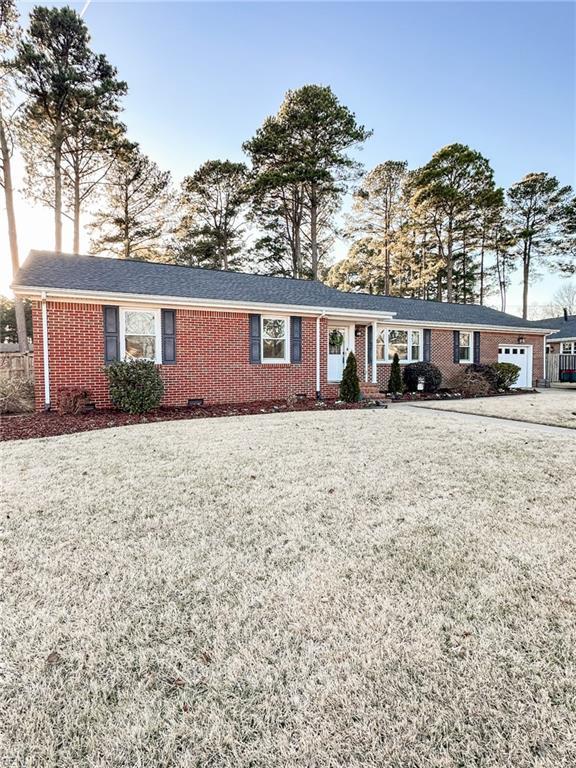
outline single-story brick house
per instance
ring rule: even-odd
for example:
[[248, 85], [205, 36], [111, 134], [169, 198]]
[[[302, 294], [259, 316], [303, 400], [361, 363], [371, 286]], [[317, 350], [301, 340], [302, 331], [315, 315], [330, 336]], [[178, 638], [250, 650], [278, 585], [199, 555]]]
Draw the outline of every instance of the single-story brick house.
[[210, 404], [286, 398], [291, 395], [333, 397], [338, 395], [338, 385], [348, 351], [356, 353], [360, 378], [366, 391], [387, 384], [392, 356], [397, 351], [402, 364], [418, 360], [432, 361], [441, 369], [445, 383], [464, 365], [474, 362], [510, 361], [522, 366], [518, 386], [529, 387], [544, 376], [545, 336], [551, 330], [480, 305], [464, 305], [342, 292], [317, 282], [100, 257], [32, 251], [16, 276], [13, 287], [16, 294], [33, 302], [37, 408], [51, 407], [61, 386], [80, 385], [91, 389], [97, 407], [109, 406], [107, 383], [103, 370], [107, 362], [128, 357], [144, 357], [157, 361], [165, 384], [164, 405], [184, 406], [194, 399]]

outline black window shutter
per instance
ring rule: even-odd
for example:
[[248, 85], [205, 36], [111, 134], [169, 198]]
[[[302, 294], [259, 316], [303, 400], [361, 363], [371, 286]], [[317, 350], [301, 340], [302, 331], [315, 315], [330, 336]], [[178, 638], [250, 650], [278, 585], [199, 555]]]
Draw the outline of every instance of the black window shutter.
[[290, 319], [290, 329], [291, 363], [301, 363], [302, 359], [302, 318], [298, 316], [292, 316]]
[[261, 316], [258, 314], [251, 314], [249, 317], [249, 359], [250, 363], [261, 363]]
[[473, 360], [476, 365], [480, 364], [480, 331], [475, 331], [473, 335]]
[[119, 306], [103, 305], [103, 312], [104, 340], [104, 353], [105, 363], [110, 363], [119, 360]]
[[423, 361], [427, 362], [431, 362], [431, 329], [423, 329]]
[[460, 363], [460, 332], [456, 330], [453, 333], [453, 359], [454, 363]]
[[176, 322], [175, 317], [176, 311], [172, 309], [161, 309], [161, 316], [162, 340], [162, 363], [168, 365], [172, 365], [176, 363], [176, 330], [175, 326]]
[[366, 341], [367, 345], [367, 353], [368, 365], [372, 365], [373, 361], [373, 326], [368, 324], [367, 329]]

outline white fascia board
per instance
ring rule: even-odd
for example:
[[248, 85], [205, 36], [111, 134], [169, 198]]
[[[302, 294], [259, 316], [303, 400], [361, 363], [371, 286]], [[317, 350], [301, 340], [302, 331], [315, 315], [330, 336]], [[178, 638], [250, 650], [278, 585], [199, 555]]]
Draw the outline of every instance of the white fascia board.
[[562, 337], [551, 339], [547, 338], [547, 342], [552, 343], [556, 343], [568, 341], [576, 341], [576, 336], [567, 337]]

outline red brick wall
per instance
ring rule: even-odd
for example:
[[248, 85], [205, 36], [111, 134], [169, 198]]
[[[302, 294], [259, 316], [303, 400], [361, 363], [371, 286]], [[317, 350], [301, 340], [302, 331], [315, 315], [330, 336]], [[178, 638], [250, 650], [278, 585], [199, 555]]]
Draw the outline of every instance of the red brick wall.
[[[315, 356], [316, 318], [302, 318], [302, 364], [249, 364], [249, 314], [176, 309], [176, 332], [177, 364], [159, 366], [165, 386], [163, 405], [186, 405], [189, 398], [203, 398], [206, 403], [234, 403], [254, 400], [281, 399], [300, 392], [314, 398], [316, 391], [316, 367]], [[103, 311], [101, 305], [48, 302], [49, 356], [52, 404], [56, 403], [60, 386], [85, 385], [92, 391], [97, 407], [109, 407], [107, 380], [104, 375]], [[41, 344], [37, 344], [35, 389], [37, 409], [44, 405], [44, 386]], [[37, 301], [33, 308], [34, 336], [42, 340], [41, 309]]]
[[[176, 309], [177, 365], [161, 365], [161, 372], [165, 385], [164, 405], [186, 405], [189, 398], [203, 398], [206, 403], [235, 403], [253, 400], [282, 399], [299, 392], [313, 398], [316, 392], [316, 318], [302, 317], [302, 364], [249, 364], [249, 315], [244, 313]], [[97, 407], [109, 406], [107, 381], [104, 375], [103, 313], [101, 305], [49, 301], [47, 306], [51, 395], [52, 405], [57, 403], [57, 391], [61, 386], [78, 385], [86, 386], [92, 391]], [[440, 367], [446, 383], [459, 367], [452, 362], [452, 330], [432, 330], [432, 361]], [[36, 340], [35, 371], [36, 408], [42, 409], [44, 403], [41, 308], [39, 302], [33, 302], [34, 336]], [[482, 332], [481, 339], [481, 362], [490, 362], [497, 359], [498, 344], [517, 343], [517, 334]], [[327, 384], [327, 319], [321, 318], [321, 390], [324, 397], [336, 397], [339, 387]], [[533, 370], [535, 379], [543, 377], [543, 344], [541, 336], [526, 336], [525, 344], [533, 344]], [[358, 325], [355, 343], [359, 377], [364, 382], [365, 344], [365, 327]], [[389, 365], [377, 365], [378, 382], [386, 386], [389, 374]]]
[[[438, 366], [442, 372], [443, 380], [442, 386], [446, 386], [460, 369], [462, 365], [453, 363], [453, 331], [449, 329], [432, 329], [431, 338], [431, 362]], [[484, 364], [498, 361], [498, 347], [504, 344], [513, 345], [518, 345], [519, 333], [512, 333], [488, 331], [481, 331], [480, 352], [480, 362]], [[524, 344], [533, 346], [533, 386], [537, 380], [544, 377], [543, 356], [544, 348], [542, 336], [532, 335], [524, 335]], [[386, 387], [390, 374], [390, 364], [377, 364], [377, 376], [378, 382]]]

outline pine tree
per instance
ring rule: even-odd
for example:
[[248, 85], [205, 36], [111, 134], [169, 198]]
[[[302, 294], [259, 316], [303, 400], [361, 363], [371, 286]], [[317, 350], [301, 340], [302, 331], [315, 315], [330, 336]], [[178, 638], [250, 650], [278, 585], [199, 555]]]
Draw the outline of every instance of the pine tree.
[[[62, 251], [62, 223], [65, 188], [63, 169], [67, 152], [73, 167], [75, 158], [77, 169], [73, 174], [77, 186], [72, 195], [74, 200], [75, 246], [78, 242], [81, 199], [80, 184], [80, 164], [86, 157], [85, 139], [90, 138], [88, 153], [92, 152], [95, 141], [101, 142], [103, 130], [108, 143], [109, 131], [116, 132], [118, 125], [115, 118], [120, 109], [119, 98], [126, 93], [127, 85], [116, 78], [116, 69], [110, 65], [105, 56], [96, 54], [91, 50], [88, 29], [77, 12], [68, 7], [52, 8], [37, 6], [31, 11], [29, 28], [18, 45], [15, 67], [19, 86], [27, 98], [23, 114], [22, 125], [24, 132], [27, 126], [44, 137], [51, 169], [49, 203], [54, 210], [55, 232], [55, 250]], [[34, 142], [29, 142], [27, 146], [34, 147]], [[40, 168], [42, 177], [46, 169]]]
[[388, 384], [388, 391], [394, 395], [401, 394], [403, 389], [401, 370], [398, 353], [395, 353], [393, 357]]
[[244, 216], [247, 191], [248, 170], [244, 164], [227, 161], [214, 160], [205, 162], [193, 175], [183, 178], [180, 200], [181, 219], [176, 231], [175, 258], [178, 262], [226, 270], [241, 267], [240, 259], [245, 220]]
[[368, 138], [370, 132], [356, 122], [354, 114], [338, 100], [329, 87], [314, 85], [307, 85], [297, 90], [287, 92], [277, 115], [267, 118], [254, 137], [245, 143], [243, 148], [251, 158], [255, 175], [253, 187], [255, 202], [261, 210], [266, 207], [277, 220], [277, 234], [286, 224], [294, 263], [294, 276], [302, 276], [305, 272], [302, 265], [303, 227], [305, 221], [309, 252], [309, 273], [312, 279], [318, 279], [320, 272], [322, 215], [345, 190], [347, 182], [358, 176], [359, 164], [348, 156], [348, 151]]
[[528, 314], [528, 293], [533, 271], [533, 261], [548, 261], [561, 252], [566, 239], [565, 216], [572, 199], [572, 190], [570, 186], [561, 186], [557, 178], [546, 173], [530, 173], [508, 190], [508, 213], [511, 230], [517, 244], [516, 253], [522, 265], [523, 281], [523, 318], [526, 319]]
[[360, 398], [360, 388], [357, 370], [357, 362], [354, 353], [350, 352], [344, 369], [340, 385], [340, 398], [346, 402], [357, 402]]
[[[18, 14], [13, 0], [0, 0], [0, 186], [4, 191], [4, 199], [6, 210], [7, 226], [13, 277], [19, 269], [19, 255], [14, 196], [14, 185], [12, 173], [13, 135], [15, 109], [12, 102], [12, 81], [10, 61], [9, 60], [20, 37], [20, 28], [18, 24]], [[25, 308], [21, 298], [15, 297], [15, 319], [18, 345], [21, 352], [27, 351], [28, 347], [27, 338]]]
[[378, 247], [378, 258], [381, 274], [378, 279], [381, 289], [375, 292], [386, 294], [392, 294], [391, 269], [395, 243], [400, 227], [404, 210], [403, 199], [404, 186], [407, 179], [407, 161], [387, 161], [378, 165], [366, 175], [354, 196], [352, 215], [348, 217], [347, 230], [349, 234], [363, 235], [362, 240], [369, 239], [372, 243], [372, 249]]
[[461, 266], [465, 268], [468, 250], [464, 246], [464, 236], [470, 241], [478, 211], [486, 195], [494, 189], [493, 171], [487, 159], [478, 152], [462, 144], [452, 144], [436, 152], [428, 163], [415, 173], [412, 181], [413, 195], [412, 203], [417, 207], [423, 205], [429, 209], [433, 217], [433, 229], [445, 271], [446, 299], [449, 303], [460, 299], [454, 284], [454, 274], [459, 250], [462, 257]]
[[148, 157], [140, 152], [138, 145], [127, 145], [112, 167], [103, 186], [103, 204], [95, 213], [89, 227], [93, 233], [92, 242], [92, 252], [106, 252], [122, 258], [138, 258], [162, 261], [166, 259], [167, 234], [170, 223], [172, 199], [170, 185], [170, 172], [164, 172]]

